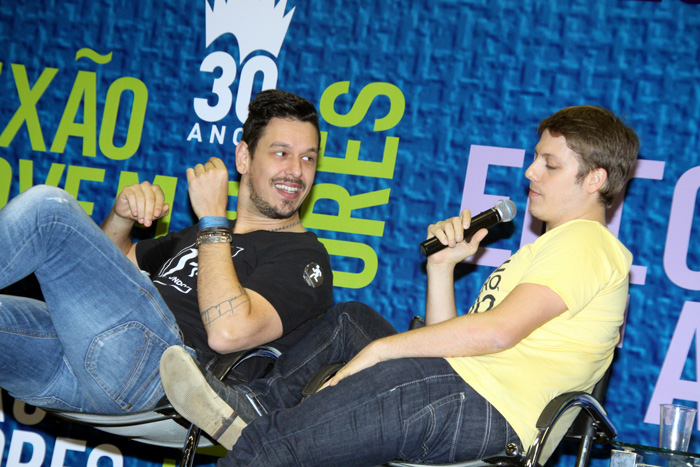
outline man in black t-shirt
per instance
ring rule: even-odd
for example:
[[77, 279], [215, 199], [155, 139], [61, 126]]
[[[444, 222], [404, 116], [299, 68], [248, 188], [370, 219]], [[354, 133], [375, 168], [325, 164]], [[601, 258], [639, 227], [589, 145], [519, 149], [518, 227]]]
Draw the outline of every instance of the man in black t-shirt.
[[92, 413], [121, 413], [153, 408], [164, 395], [157, 372], [161, 353], [170, 345], [181, 345], [204, 362], [212, 356], [272, 343], [283, 350], [300, 340], [314, 319], [332, 305], [332, 275], [328, 253], [315, 235], [302, 227], [299, 210], [314, 181], [320, 141], [317, 111], [309, 101], [281, 90], [261, 91], [250, 104], [241, 140], [236, 149], [235, 167], [241, 175], [235, 222], [227, 218], [229, 172], [223, 161], [216, 157], [187, 170], [189, 197], [199, 224], [164, 237], [133, 243], [130, 235], [134, 222], [147, 227], [170, 210], [159, 187], [146, 182], [126, 187], [117, 197], [112, 210], [100, 230], [70, 195], [53, 187], [35, 187], [16, 197], [0, 213], [0, 242], [14, 243], [13, 253], [0, 259], [0, 289], [34, 271], [41, 285], [45, 301], [0, 295], [0, 386], [16, 398], [41, 407]]
[[[262, 230], [239, 234], [235, 233], [235, 221], [231, 221], [232, 236], [231, 251], [237, 277], [242, 285], [266, 298], [276, 311], [284, 329], [283, 335], [270, 343], [281, 351], [286, 350], [306, 333], [314, 318], [330, 306], [329, 300], [332, 292], [328, 254], [312, 232], [271, 232]], [[178, 232], [158, 239], [139, 242], [136, 251], [138, 263], [143, 270], [149, 272], [151, 279], [174, 315], [185, 337], [186, 343], [196, 349], [200, 360], [206, 362], [214, 355], [208, 344], [207, 334], [200, 315], [191, 311], [196, 307], [198, 269], [196, 240], [198, 227], [193, 226]], [[320, 271], [315, 277], [314, 270]]]

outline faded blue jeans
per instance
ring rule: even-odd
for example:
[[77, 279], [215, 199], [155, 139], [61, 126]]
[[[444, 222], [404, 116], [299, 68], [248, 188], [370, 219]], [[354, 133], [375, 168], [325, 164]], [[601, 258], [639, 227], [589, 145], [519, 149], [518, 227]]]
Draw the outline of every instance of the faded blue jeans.
[[248, 390], [269, 413], [251, 422], [226, 458], [219, 461], [219, 466], [372, 466], [399, 459], [417, 462], [442, 463], [477, 458], [502, 451], [509, 442], [520, 443], [513, 429], [495, 408], [463, 381], [443, 358], [416, 358], [392, 360], [378, 364], [345, 379], [336, 386], [326, 388], [300, 403], [302, 388], [318, 369], [328, 363], [349, 360], [372, 340], [395, 333], [391, 325], [372, 309], [358, 302], [336, 305], [322, 317], [305, 338], [281, 356], [270, 375], [241, 387]]
[[152, 408], [163, 396], [158, 370], [161, 353], [170, 345], [183, 345], [179, 329], [172, 314], [149, 279], [115, 246], [72, 197], [62, 190], [46, 186], [37, 186], [12, 199], [0, 212], [0, 290], [34, 272], [40, 284], [46, 302], [0, 294], [0, 386], [14, 397], [36, 406], [69, 411], [118, 414]]

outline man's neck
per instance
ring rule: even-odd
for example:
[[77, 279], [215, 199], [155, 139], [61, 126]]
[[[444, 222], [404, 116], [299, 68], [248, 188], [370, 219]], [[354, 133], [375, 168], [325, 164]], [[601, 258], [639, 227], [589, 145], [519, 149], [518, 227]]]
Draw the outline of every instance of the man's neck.
[[275, 231], [306, 232], [301, 224], [298, 212], [293, 215], [289, 218], [283, 219], [274, 219], [260, 215], [252, 215], [243, 211], [238, 211], [233, 233], [240, 234], [246, 233], [259, 230]]
[[604, 206], [600, 205], [584, 211], [578, 215], [555, 222], [546, 222], [546, 232], [573, 220], [588, 220], [598, 222], [607, 228], [606, 209]]

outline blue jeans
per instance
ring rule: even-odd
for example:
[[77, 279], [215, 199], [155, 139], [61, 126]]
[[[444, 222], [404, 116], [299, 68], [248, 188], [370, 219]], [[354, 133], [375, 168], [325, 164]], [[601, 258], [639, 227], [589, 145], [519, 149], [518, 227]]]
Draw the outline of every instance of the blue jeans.
[[68, 411], [115, 414], [150, 409], [163, 397], [158, 370], [161, 353], [170, 345], [183, 345], [179, 329], [172, 314], [151, 282], [109, 239], [70, 195], [58, 188], [37, 186], [16, 197], [0, 211], [0, 290], [34, 272], [40, 284], [46, 302], [0, 294], [0, 386], [14, 397], [36, 406]]
[[251, 382], [246, 387], [270, 413], [251, 422], [228, 456], [218, 462], [220, 466], [363, 466], [371, 466], [398, 459], [416, 462], [448, 462], [477, 458], [502, 451], [509, 442], [519, 442], [516, 434], [500, 413], [463, 381], [445, 360], [440, 358], [415, 358], [394, 360], [378, 364], [345, 379], [335, 387], [329, 387], [301, 402], [301, 390], [317, 369], [328, 363], [348, 360], [371, 341], [395, 333], [391, 325], [375, 312], [361, 303], [352, 302], [338, 305], [326, 313], [303, 340], [280, 357], [272, 373], [264, 379]]

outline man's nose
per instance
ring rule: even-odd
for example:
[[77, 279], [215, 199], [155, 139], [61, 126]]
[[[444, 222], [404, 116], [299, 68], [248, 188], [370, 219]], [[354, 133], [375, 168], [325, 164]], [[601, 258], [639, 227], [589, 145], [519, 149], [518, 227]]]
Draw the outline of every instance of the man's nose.
[[302, 163], [300, 157], [293, 156], [288, 158], [288, 161], [286, 169], [287, 173], [296, 177], [300, 177], [302, 172]]
[[536, 179], [536, 174], [535, 163], [533, 162], [528, 168], [525, 173], [525, 177], [529, 180], [531, 181], [535, 181]]

